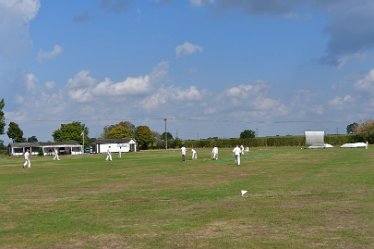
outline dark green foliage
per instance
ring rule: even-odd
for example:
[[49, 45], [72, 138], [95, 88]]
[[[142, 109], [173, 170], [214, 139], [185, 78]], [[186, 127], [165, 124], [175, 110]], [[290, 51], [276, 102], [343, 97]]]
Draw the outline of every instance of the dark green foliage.
[[172, 140], [173, 139], [173, 135], [169, 132], [164, 133], [166, 132], [162, 133], [160, 136], [160, 138], [163, 140], [165, 140], [165, 134], [166, 136], [168, 141]]
[[38, 138], [37, 140], [36, 136], [32, 136], [28, 138], [27, 141], [28, 142], [38, 142]]
[[347, 143], [363, 142], [362, 138], [360, 136], [356, 135], [328, 135], [326, 136], [325, 137], [325, 143], [326, 143], [333, 145], [337, 145], [335, 146], [341, 145]]
[[0, 102], [0, 135], [4, 134], [5, 120], [3, 109], [5, 105], [4, 99], [1, 99]]
[[240, 138], [243, 139], [251, 138], [255, 138], [255, 131], [251, 130], [245, 130], [240, 133]]
[[88, 135], [88, 130], [89, 129], [85, 128], [85, 125], [80, 123], [81, 122], [71, 122], [73, 123], [65, 124], [61, 124], [61, 125], [60, 129], [54, 131], [52, 135], [54, 139], [54, 141], [58, 142], [62, 142], [75, 141], [79, 143], [82, 143], [83, 139], [82, 132], [84, 129], [85, 139], [85, 143], [89, 140]]
[[152, 144], [154, 140], [154, 138], [153, 134], [151, 130], [148, 126], [138, 126], [135, 133], [136, 135], [136, 140], [140, 149], [148, 149]]
[[374, 143], [374, 120], [368, 120], [360, 124], [355, 128], [354, 133], [360, 137], [361, 137], [361, 141], [367, 141], [371, 144]]
[[359, 124], [355, 122], [353, 123], [348, 125], [346, 129], [346, 133], [349, 134], [353, 134], [355, 130], [359, 125]]
[[103, 138], [107, 139], [120, 138], [133, 138], [135, 135], [135, 125], [128, 121], [123, 121], [119, 123], [114, 125], [106, 126], [104, 129]]
[[[216, 139], [194, 140], [187, 140], [184, 142], [187, 147], [202, 147], [200, 148], [209, 147], [213, 147], [215, 146], [223, 148], [226, 147], [234, 147], [238, 144], [242, 144], [246, 147], [256, 147], [279, 146], [304, 146], [305, 142], [305, 136], [275, 136], [273, 137], [263, 137], [243, 139]], [[363, 140], [361, 136], [355, 135], [326, 135], [325, 138], [325, 142], [335, 146], [341, 145], [345, 143], [362, 142]]]
[[23, 136], [23, 132], [20, 128], [18, 124], [14, 122], [10, 122], [7, 133], [8, 137], [14, 142], [22, 142], [24, 141]]

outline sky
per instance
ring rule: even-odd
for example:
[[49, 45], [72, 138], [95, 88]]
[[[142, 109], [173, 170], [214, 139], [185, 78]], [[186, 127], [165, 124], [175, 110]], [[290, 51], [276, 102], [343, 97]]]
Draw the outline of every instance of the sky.
[[[5, 100], [5, 123], [16, 122], [24, 132], [24, 138], [36, 136], [39, 141], [53, 141], [52, 133], [63, 124], [77, 121], [87, 125], [90, 137], [100, 137], [105, 126], [128, 120], [137, 126], [146, 125], [161, 134], [165, 129], [181, 139], [201, 139], [210, 137], [237, 138], [244, 129], [255, 130], [258, 136], [287, 135], [303, 135], [306, 130], [321, 130], [329, 134], [345, 134], [347, 125], [374, 118], [374, 1], [370, 0], [183, 0], [93, 0], [87, 1], [65, 0], [0, 0], [0, 98]], [[0, 140], [9, 141], [5, 134], [0, 136]]]

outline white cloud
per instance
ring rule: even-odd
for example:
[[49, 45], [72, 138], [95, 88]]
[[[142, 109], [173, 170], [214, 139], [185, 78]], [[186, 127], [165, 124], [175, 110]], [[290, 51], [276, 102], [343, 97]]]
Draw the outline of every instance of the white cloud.
[[279, 101], [266, 97], [259, 97], [252, 101], [251, 102], [250, 106], [257, 110], [272, 110], [278, 112], [278, 113], [283, 115], [287, 114], [287, 108]]
[[320, 115], [324, 114], [325, 110], [324, 106], [320, 105], [316, 105], [316, 106], [311, 107], [310, 111], [313, 113]]
[[69, 97], [73, 100], [82, 103], [90, 101], [99, 96], [102, 98], [115, 96], [118, 97], [139, 97], [144, 96], [152, 91], [159, 86], [160, 82], [163, 82], [167, 76], [168, 72], [168, 63], [163, 61], [156, 66], [151, 73], [142, 76], [132, 77], [127, 77], [125, 80], [117, 82], [113, 82], [111, 78], [107, 77], [103, 80], [97, 83], [97, 80], [91, 76], [89, 71], [85, 70], [80, 71], [72, 78], [68, 80], [67, 88], [69, 89]]
[[200, 46], [195, 44], [193, 44], [189, 42], [186, 42], [182, 44], [177, 46], [176, 49], [176, 56], [179, 57], [183, 56], [187, 56], [191, 55], [195, 53], [202, 52], [203, 50], [204, 49]]
[[148, 110], [153, 109], [155, 109], [167, 103], [168, 95], [168, 91], [165, 89], [159, 89], [157, 92], [143, 99], [140, 103], [142, 107]]
[[26, 87], [26, 88], [28, 91], [35, 90], [37, 87], [37, 81], [38, 81], [35, 75], [31, 73], [24, 75], [24, 80]]
[[51, 51], [49, 51], [39, 50], [38, 56], [37, 57], [40, 62], [47, 60], [51, 60], [55, 58], [62, 53], [63, 49], [60, 45], [56, 44]]
[[190, 0], [191, 4], [195, 5], [196, 6], [201, 6], [205, 4], [211, 4], [215, 2], [214, 0]]
[[39, 10], [40, 6], [40, 0], [0, 0], [0, 37], [1, 41], [0, 46], [0, 54], [9, 59], [17, 58], [29, 45], [29, 34], [28, 27], [29, 23], [37, 14]]
[[49, 81], [45, 83], [45, 88], [50, 90], [51, 89], [55, 88], [56, 87], [56, 83], [52, 81]]
[[127, 95], [135, 95], [147, 93], [151, 88], [150, 76], [146, 75], [145, 76], [133, 77], [128, 77], [125, 81], [115, 83], [110, 80], [112, 79], [107, 78], [102, 82], [101, 82], [93, 89], [93, 93], [96, 95], [114, 96]]
[[83, 71], [78, 72], [74, 77], [69, 79], [67, 84], [68, 88], [74, 88], [94, 86], [96, 83], [96, 79], [90, 76], [90, 72], [86, 70], [81, 70]]
[[24, 97], [20, 95], [16, 95], [15, 98], [15, 102], [18, 104], [23, 104], [25, 99], [24, 98]]
[[366, 58], [367, 58], [367, 54], [364, 53], [360, 51], [361, 52], [358, 52], [350, 54], [345, 54], [338, 58], [336, 63], [338, 68], [341, 68], [350, 62], [356, 60], [362, 61], [363, 60]]
[[4, 115], [5, 113], [5, 119], [8, 120], [15, 120], [18, 124], [18, 122], [27, 120], [28, 118], [27, 112], [6, 112], [5, 110]]
[[329, 101], [329, 105], [338, 109], [344, 108], [347, 104], [349, 104], [353, 103], [354, 99], [351, 95], [346, 95], [342, 97], [341, 96], [337, 96], [333, 98], [333, 99]]
[[186, 89], [177, 88], [173, 87], [165, 88], [161, 88], [159, 89], [151, 95], [146, 97], [141, 101], [141, 105], [146, 109], [157, 109], [162, 105], [179, 103], [178, 106], [180, 106], [180, 102], [191, 102], [203, 100], [204, 94], [200, 91], [194, 86], [191, 86]]
[[203, 96], [201, 92], [194, 86], [190, 86], [189, 88], [185, 90], [177, 89], [174, 91], [173, 96], [176, 100], [198, 100], [202, 99]]
[[217, 108], [215, 107], [208, 107], [203, 110], [203, 114], [207, 115], [216, 113], [217, 112]]
[[74, 100], [79, 103], [83, 103], [91, 101], [93, 98], [93, 96], [90, 90], [86, 89], [73, 89], [75, 90], [70, 90], [68, 93], [70, 98]]
[[220, 102], [224, 104], [233, 114], [236, 113], [240, 116], [239, 112], [240, 113], [246, 113], [246, 118], [250, 117], [254, 118], [270, 116], [283, 116], [288, 114], [288, 108], [279, 100], [274, 99], [268, 96], [269, 86], [263, 81], [258, 81], [253, 84], [243, 84], [236, 86], [230, 88], [224, 91], [223, 98]]
[[38, 0], [0, 0], [0, 11], [2, 15], [3, 19], [4, 19], [10, 16], [15, 16], [20, 20], [24, 22], [28, 22], [36, 16], [40, 7], [40, 1]]
[[164, 81], [166, 78], [169, 72], [169, 63], [166, 61], [161, 61], [153, 70], [150, 74], [150, 80], [155, 83], [159, 83], [160, 81]]
[[267, 87], [265, 83], [261, 81], [259, 81], [255, 84], [244, 84], [227, 89], [226, 92], [227, 96], [235, 98], [239, 98], [243, 99], [244, 98], [248, 98], [249, 96], [253, 96], [257, 94], [259, 94], [265, 91], [266, 91]]
[[354, 85], [354, 87], [358, 90], [370, 93], [370, 94], [374, 94], [374, 69], [371, 69], [368, 74], [362, 79], [357, 81]]

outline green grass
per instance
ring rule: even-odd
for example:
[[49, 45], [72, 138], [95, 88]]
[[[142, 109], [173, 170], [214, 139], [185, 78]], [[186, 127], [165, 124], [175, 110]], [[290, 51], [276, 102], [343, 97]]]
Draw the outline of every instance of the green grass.
[[[63, 156], [60, 161], [53, 161], [51, 157], [32, 157], [32, 169], [22, 169], [23, 158], [0, 157], [0, 248], [55, 248], [59, 249], [70, 248], [283, 248], [374, 248], [374, 149], [339, 149], [303, 150], [293, 147], [276, 148], [254, 148], [242, 158], [242, 164], [238, 167], [234, 165], [231, 150], [221, 148], [218, 162], [210, 160], [210, 149], [198, 149], [198, 160], [181, 162], [179, 151], [154, 151], [126, 154], [120, 159], [114, 155], [112, 163], [105, 161], [105, 155]], [[249, 191], [243, 198], [240, 194], [241, 188]]]

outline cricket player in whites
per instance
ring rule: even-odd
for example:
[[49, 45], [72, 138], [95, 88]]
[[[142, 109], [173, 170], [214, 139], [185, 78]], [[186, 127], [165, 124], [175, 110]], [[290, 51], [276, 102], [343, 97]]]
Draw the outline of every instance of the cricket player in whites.
[[241, 154], [242, 155], [244, 155], [244, 146], [242, 145], [240, 146]]
[[54, 149], [54, 156], [53, 160], [60, 160], [59, 157], [59, 152], [56, 146]]
[[182, 162], [185, 162], [186, 158], [186, 152], [187, 150], [185, 146], [183, 144], [181, 148]]
[[212, 151], [213, 159], [214, 160], [218, 160], [218, 147], [215, 146]]
[[197, 159], [197, 153], [195, 149], [191, 149], [192, 155], [192, 160]]
[[28, 148], [24, 154], [24, 157], [25, 161], [23, 165], [23, 168], [29, 168], [31, 167], [30, 154], [29, 150]]
[[112, 157], [110, 148], [112, 147], [110, 146], [109, 145], [107, 152], [107, 154], [106, 161], [110, 160], [108, 161], [112, 161]]
[[234, 156], [235, 158], [235, 162], [237, 166], [240, 166], [240, 160], [241, 150], [238, 144], [233, 150]]

